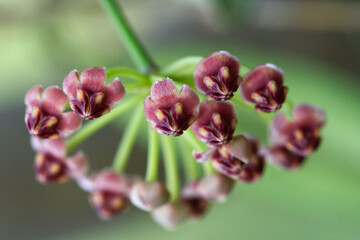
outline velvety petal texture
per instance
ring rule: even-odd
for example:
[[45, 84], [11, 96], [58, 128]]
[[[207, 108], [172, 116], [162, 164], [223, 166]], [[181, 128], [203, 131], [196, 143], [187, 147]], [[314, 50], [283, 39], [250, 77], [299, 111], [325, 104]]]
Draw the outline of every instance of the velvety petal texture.
[[170, 195], [165, 186], [165, 185], [159, 182], [149, 182], [141, 181], [134, 185], [131, 191], [130, 195], [130, 199], [133, 204], [134, 205], [139, 208], [146, 211], [150, 211], [168, 202], [170, 197]]
[[234, 185], [234, 180], [231, 179], [222, 174], [218, 173], [214, 173], [214, 174], [209, 175], [204, 178], [200, 180], [198, 187], [199, 192], [205, 199], [209, 201], [224, 202], [231, 191]]
[[190, 214], [189, 218], [192, 220], [197, 220], [202, 217], [203, 217], [205, 213], [206, 213], [210, 206], [210, 204], [201, 194], [199, 190], [199, 186], [200, 180], [194, 180], [189, 182], [188, 182], [186, 186], [184, 188], [181, 193], [181, 198], [185, 203], [189, 205], [191, 211]]
[[215, 146], [228, 143], [231, 139], [236, 127], [237, 121], [234, 109], [232, 104], [226, 102], [214, 101], [205, 101], [200, 104], [199, 113], [198, 117], [194, 123], [191, 128], [199, 139], [205, 142], [210, 146]]
[[289, 120], [282, 114], [277, 115], [274, 120], [270, 127], [269, 133], [269, 137], [272, 145], [277, 146], [284, 146], [290, 151], [298, 155], [307, 156], [314, 152], [320, 145], [321, 139], [319, 132], [325, 123], [325, 115], [322, 109], [318, 107], [306, 104], [302, 104], [294, 107], [293, 114], [293, 120], [291, 121]]
[[268, 148], [266, 153], [267, 159], [276, 165], [281, 167], [284, 168], [292, 170], [298, 169], [304, 162], [306, 158], [302, 156], [294, 153], [288, 150], [286, 147], [282, 146], [274, 146], [270, 148]]
[[63, 81], [63, 88], [70, 101], [70, 105], [74, 112], [82, 118], [88, 120], [100, 117], [107, 113], [119, 103], [124, 97], [126, 92], [124, 87], [120, 80], [117, 78], [105, 86], [106, 80], [106, 69], [103, 67], [92, 67], [84, 69], [80, 76], [76, 70], [72, 70]]
[[259, 111], [268, 112], [274, 112], [280, 109], [285, 100], [288, 90], [287, 86], [283, 86], [284, 78], [283, 71], [279, 68], [272, 64], [266, 64], [264, 65], [260, 65], [256, 67], [247, 74], [244, 78], [240, 86], [240, 90], [243, 97], [245, 101], [255, 104], [255, 109]]
[[35, 86], [27, 92], [25, 99], [26, 109], [25, 118], [25, 122], [30, 134], [37, 137], [44, 138], [52, 138], [67, 137], [80, 127], [81, 123], [80, 118], [73, 116], [72, 113], [63, 113], [67, 100], [66, 96], [57, 86], [50, 87], [44, 90], [39, 86]]
[[191, 211], [190, 206], [186, 203], [183, 201], [177, 201], [179, 202], [168, 203], [161, 206], [155, 209], [151, 212], [151, 214], [154, 220], [160, 225], [165, 228], [169, 230], [173, 230], [174, 229], [179, 225], [184, 222], [189, 218]]
[[145, 118], [151, 123], [154, 130], [160, 133], [167, 135], [180, 136], [195, 120], [198, 114], [197, 109], [200, 101], [198, 96], [191, 88], [186, 85], [182, 87], [179, 94], [174, 82], [168, 78], [161, 81], [158, 81], [153, 84], [151, 88], [151, 96], [149, 96], [145, 99], [144, 104]]
[[198, 91], [206, 95], [208, 98], [216, 100], [226, 100], [230, 99], [237, 90], [239, 86], [241, 81], [241, 77], [239, 75], [240, 64], [238, 59], [229, 53], [225, 51], [218, 51], [205, 58], [199, 62], [194, 71], [194, 75], [195, 85]]

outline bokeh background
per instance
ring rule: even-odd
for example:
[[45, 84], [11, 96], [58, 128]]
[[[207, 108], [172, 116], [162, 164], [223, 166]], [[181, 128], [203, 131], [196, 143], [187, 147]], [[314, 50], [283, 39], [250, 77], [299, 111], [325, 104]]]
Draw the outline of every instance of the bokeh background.
[[[296, 102], [309, 102], [322, 106], [327, 112], [328, 121], [323, 133], [323, 143], [319, 151], [308, 159], [303, 168], [295, 172], [284, 171], [269, 165], [261, 182], [249, 185], [238, 184], [225, 204], [216, 204], [202, 221], [195, 224], [186, 224], [174, 232], [168, 232], [156, 225], [148, 215], [135, 208], [110, 222], [104, 222], [98, 219], [88, 204], [86, 193], [79, 190], [75, 183], [43, 186], [35, 180], [33, 170], [33, 153], [29, 144], [29, 137], [24, 125], [24, 111], [23, 96], [31, 86], [40, 83], [45, 86], [60, 84], [70, 69], [101, 65], [109, 67], [122, 65], [133, 66], [111, 23], [96, 1], [82, 0], [0, 0], [0, 149], [0, 239], [104, 239], [157, 239], [355, 239], [360, 238], [360, 72], [360, 1], [340, 0], [299, 1], [293, 0], [150, 0], [120, 0], [131, 23], [158, 63], [163, 66], [179, 58], [189, 55], [208, 56], [211, 52], [222, 49], [229, 51], [249, 66], [270, 62], [282, 67], [286, 75], [286, 83], [290, 88], [290, 97]], [[99, 169], [110, 164], [123, 130], [122, 124], [115, 124], [94, 135], [81, 146], [89, 157], [92, 169]], [[133, 153], [128, 172], [141, 174], [144, 170], [146, 147], [140, 144]], [[241, 118], [242, 127], [251, 132], [260, 132], [265, 140], [265, 127], [250, 115], [243, 114]]]

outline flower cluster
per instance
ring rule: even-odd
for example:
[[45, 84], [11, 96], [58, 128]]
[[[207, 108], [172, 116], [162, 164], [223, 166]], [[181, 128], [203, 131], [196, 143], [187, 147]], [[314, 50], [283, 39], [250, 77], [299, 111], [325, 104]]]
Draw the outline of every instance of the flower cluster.
[[[148, 74], [138, 88], [146, 86], [146, 95], [135, 91], [127, 94], [137, 96], [119, 106], [119, 110], [110, 111], [125, 97], [125, 87], [117, 77], [106, 85], [106, 69], [102, 67], [87, 68], [80, 74], [74, 69], [63, 80], [63, 90], [55, 86], [44, 89], [38, 85], [30, 89], [25, 98], [26, 109], [25, 122], [30, 134], [32, 147], [36, 151], [35, 164], [36, 178], [42, 183], [63, 182], [68, 179], [74, 179], [83, 190], [89, 192], [89, 201], [100, 218], [107, 220], [128, 209], [131, 204], [142, 210], [149, 212], [155, 221], [165, 228], [171, 229], [188, 220], [197, 220], [207, 212], [212, 202], [224, 202], [231, 191], [235, 182], [248, 183], [258, 181], [264, 173], [266, 161], [283, 167], [293, 169], [299, 167], [309, 155], [317, 149], [321, 140], [320, 131], [325, 122], [325, 115], [322, 109], [308, 104], [296, 105], [293, 110], [293, 119], [289, 120], [283, 112], [278, 113], [269, 127], [269, 146], [262, 144], [256, 136], [247, 133], [235, 134], [239, 104], [252, 104], [257, 112], [269, 113], [279, 111], [286, 102], [288, 87], [284, 86], [284, 75], [281, 69], [272, 64], [264, 64], [247, 71], [236, 57], [225, 51], [218, 51], [203, 59], [194, 66], [193, 83], [180, 85], [184, 80], [161, 75], [162, 80], [150, 81], [156, 77]], [[125, 174], [124, 170], [135, 139], [141, 122], [138, 113], [131, 119], [124, 135], [130, 139], [122, 139], [113, 169], [107, 168], [91, 174], [85, 156], [81, 151], [68, 158], [67, 153], [83, 140], [83, 136], [88, 136], [136, 104], [144, 110], [144, 116], [151, 125], [149, 143], [148, 169], [145, 178]], [[157, 177], [159, 137], [163, 140], [161, 147], [164, 155], [166, 183], [159, 181]], [[182, 189], [177, 175], [178, 167], [175, 157], [184, 154], [184, 162], [187, 178]], [[86, 127], [80, 130], [76, 141], [66, 140], [72, 133], [80, 128], [82, 119], [90, 120]], [[179, 137], [181, 154], [175, 153], [171, 137]], [[240, 77], [240, 68], [244, 68], [247, 73]], [[197, 163], [202, 163], [204, 171], [200, 172]], [[191, 150], [186, 155], [186, 146], [191, 146]], [[108, 118], [102, 118], [106, 114], [113, 115]], [[143, 75], [137, 72], [136, 79]]]

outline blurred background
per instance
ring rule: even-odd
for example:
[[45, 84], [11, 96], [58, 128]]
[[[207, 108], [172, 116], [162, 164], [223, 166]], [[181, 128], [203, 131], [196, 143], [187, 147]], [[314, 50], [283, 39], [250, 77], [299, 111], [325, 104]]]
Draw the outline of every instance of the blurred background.
[[[290, 87], [289, 96], [296, 102], [309, 102], [322, 106], [327, 112], [328, 121], [323, 133], [323, 143], [319, 151], [311, 157], [299, 171], [287, 172], [268, 165], [262, 181], [251, 185], [238, 184], [225, 204], [216, 204], [203, 220], [195, 224], [186, 224], [174, 232], [168, 232], [157, 226], [147, 214], [134, 209], [108, 223], [98, 219], [88, 203], [87, 194], [79, 190], [75, 183], [70, 182], [62, 185], [41, 185], [34, 179], [33, 164], [34, 154], [29, 145], [29, 137], [24, 124], [24, 108], [23, 98], [27, 90], [35, 84], [49, 85], [60, 84], [70, 69], [101, 65], [109, 68], [118, 65], [133, 66], [111, 23], [96, 1], [76, 0], [0, 0], [0, 132], [1, 136], [0, 181], [0, 239], [127, 239], [255, 239], [360, 239], [360, 80], [360, 1], [340, 0], [216, 0], [124, 0], [120, 1], [132, 25], [158, 63], [163, 66], [179, 58], [189, 55], [206, 56], [217, 50], [226, 50], [237, 56], [242, 63], [251, 66], [271, 62], [281, 67], [286, 75], [286, 85]], [[100, 169], [110, 164], [123, 129], [118, 126], [109, 126], [89, 139], [81, 147], [89, 158], [92, 169]], [[142, 174], [144, 170], [146, 147], [138, 143], [138, 150], [132, 156], [128, 172]], [[254, 133], [260, 133], [263, 140], [266, 135], [265, 127], [252, 116], [243, 115], [240, 120], [244, 129]]]

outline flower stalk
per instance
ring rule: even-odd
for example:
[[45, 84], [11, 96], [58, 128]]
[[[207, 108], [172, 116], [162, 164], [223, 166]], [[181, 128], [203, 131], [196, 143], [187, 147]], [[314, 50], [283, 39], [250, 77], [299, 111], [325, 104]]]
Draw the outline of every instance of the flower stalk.
[[148, 149], [147, 164], [146, 175], [145, 177], [146, 181], [157, 181], [158, 173], [159, 153], [159, 134], [154, 131], [149, 127], [148, 134]]

